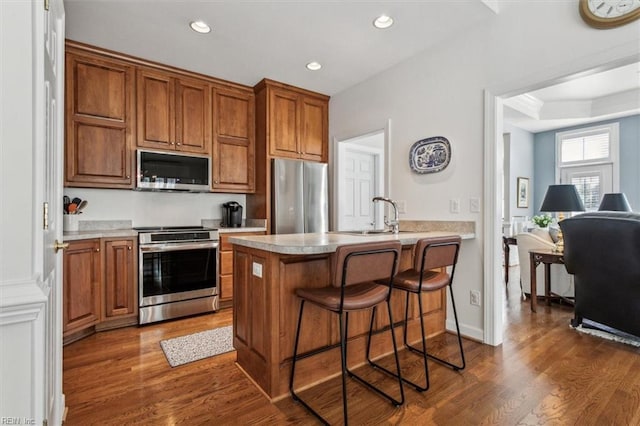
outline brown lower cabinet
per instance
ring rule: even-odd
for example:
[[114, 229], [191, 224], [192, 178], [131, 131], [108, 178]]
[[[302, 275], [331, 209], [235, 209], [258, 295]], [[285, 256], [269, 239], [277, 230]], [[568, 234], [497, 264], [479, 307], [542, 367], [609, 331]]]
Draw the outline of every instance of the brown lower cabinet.
[[63, 278], [63, 339], [66, 344], [100, 330], [136, 324], [138, 315], [136, 267], [137, 263], [137, 238], [107, 238], [71, 241], [64, 255]]
[[265, 235], [265, 232], [235, 232], [237, 233], [220, 234], [219, 257], [219, 296], [220, 304], [222, 308], [231, 306], [233, 298], [233, 246], [229, 241], [229, 237], [256, 235]]

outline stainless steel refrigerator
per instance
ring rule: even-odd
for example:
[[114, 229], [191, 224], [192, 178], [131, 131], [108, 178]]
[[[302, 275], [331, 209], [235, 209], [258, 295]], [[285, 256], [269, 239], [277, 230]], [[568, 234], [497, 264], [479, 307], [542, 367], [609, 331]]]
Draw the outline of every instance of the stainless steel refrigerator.
[[282, 159], [273, 159], [272, 170], [272, 232], [278, 234], [328, 232], [328, 179], [327, 164], [305, 161]]

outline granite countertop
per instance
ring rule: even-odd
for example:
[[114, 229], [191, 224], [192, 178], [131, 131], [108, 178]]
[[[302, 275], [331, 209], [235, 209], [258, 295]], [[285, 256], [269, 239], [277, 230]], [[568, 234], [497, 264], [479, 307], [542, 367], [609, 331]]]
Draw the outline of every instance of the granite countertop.
[[[138, 237], [138, 231], [134, 230], [132, 221], [128, 220], [82, 220], [77, 222], [78, 230], [74, 231], [65, 230], [63, 233], [63, 241], [70, 241], [99, 238], [107, 238]], [[202, 226], [218, 230], [220, 234], [247, 232], [266, 232], [266, 220], [261, 220], [249, 219], [243, 222], [244, 227], [234, 228], [224, 228], [220, 227], [220, 220], [211, 220], [203, 219]]]
[[217, 229], [220, 235], [221, 234], [239, 233], [246, 232], [264, 232], [266, 231], [266, 227], [254, 227], [246, 226], [248, 227], [226, 228], [219, 228]]
[[430, 231], [428, 232], [402, 232], [398, 234], [385, 233], [381, 234], [353, 235], [354, 234], [332, 232], [326, 233], [290, 234], [255, 236], [246, 236], [230, 237], [229, 241], [234, 244], [276, 253], [297, 255], [302, 254], [318, 254], [334, 252], [338, 245], [395, 240], [399, 240], [404, 245], [414, 245], [420, 238], [456, 235], [460, 235], [463, 240], [476, 238], [474, 233], [464, 233], [441, 231]]
[[130, 228], [128, 229], [95, 230], [69, 231], [64, 231], [63, 236], [64, 241], [69, 241], [89, 239], [100, 238], [109, 238], [132, 237], [138, 237], [138, 232]]

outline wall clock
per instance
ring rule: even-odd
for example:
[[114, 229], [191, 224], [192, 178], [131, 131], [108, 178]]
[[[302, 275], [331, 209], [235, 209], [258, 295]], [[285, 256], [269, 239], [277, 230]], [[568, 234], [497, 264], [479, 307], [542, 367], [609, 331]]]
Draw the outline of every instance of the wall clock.
[[631, 22], [640, 18], [640, 0], [580, 0], [579, 5], [579, 11], [584, 21], [591, 26], [596, 28], [603, 29], [611, 28], [623, 25]]

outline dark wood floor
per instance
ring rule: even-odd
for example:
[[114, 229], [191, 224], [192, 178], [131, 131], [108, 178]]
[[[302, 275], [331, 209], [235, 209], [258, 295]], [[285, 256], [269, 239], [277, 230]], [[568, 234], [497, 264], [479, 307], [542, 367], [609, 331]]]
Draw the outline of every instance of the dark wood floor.
[[[512, 271], [504, 303], [506, 319], [504, 344], [499, 347], [492, 347], [465, 340], [467, 368], [460, 374], [430, 363], [431, 389], [423, 394], [406, 387], [406, 403], [401, 407], [395, 408], [351, 380], [348, 385], [349, 415], [352, 424], [456, 425], [534, 425], [640, 425], [640, 349], [578, 333], [570, 329], [571, 308], [564, 306], [539, 306], [537, 314], [530, 314], [528, 302], [522, 302], [519, 296], [517, 266]], [[120, 425], [139, 424], [162, 425], [187, 424], [193, 425], [252, 424], [314, 424], [318, 423], [302, 408], [289, 398], [271, 405], [234, 364], [235, 354], [230, 353], [173, 368], [168, 365], [159, 344], [160, 340], [227, 325], [232, 322], [231, 310], [214, 314], [142, 327], [135, 327], [99, 333], [64, 347], [64, 387], [68, 409], [66, 425]], [[331, 423], [340, 424], [342, 420], [340, 382], [336, 380], [304, 393]], [[402, 353], [403, 373], [414, 379], [421, 378], [421, 366], [413, 355]], [[455, 338], [448, 336], [430, 344], [444, 351], [455, 350]], [[366, 370], [365, 374], [380, 383], [386, 389], [393, 391], [392, 382]]]

